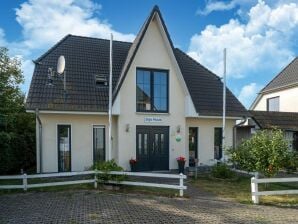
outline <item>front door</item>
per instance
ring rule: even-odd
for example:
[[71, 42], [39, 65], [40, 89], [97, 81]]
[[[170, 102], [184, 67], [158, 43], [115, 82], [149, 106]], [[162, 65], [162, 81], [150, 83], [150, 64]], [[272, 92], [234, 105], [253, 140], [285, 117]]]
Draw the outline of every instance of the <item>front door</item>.
[[169, 127], [163, 126], [136, 126], [136, 158], [138, 162], [137, 165], [137, 170], [140, 171], [169, 170]]

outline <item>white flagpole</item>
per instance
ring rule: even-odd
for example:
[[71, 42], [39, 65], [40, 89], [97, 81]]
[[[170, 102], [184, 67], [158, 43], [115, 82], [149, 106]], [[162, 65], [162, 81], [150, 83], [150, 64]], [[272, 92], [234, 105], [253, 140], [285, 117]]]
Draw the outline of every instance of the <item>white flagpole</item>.
[[112, 149], [112, 67], [113, 69], [112, 62], [112, 55], [113, 39], [113, 35], [111, 32], [110, 45], [110, 60], [109, 77], [109, 112], [109, 125], [108, 142], [108, 160], [110, 160], [112, 159], [111, 155]]
[[224, 69], [223, 76], [223, 109], [222, 126], [222, 159], [225, 163], [226, 158], [225, 157], [225, 135], [226, 117], [226, 48], [224, 48], [223, 55], [223, 65]]

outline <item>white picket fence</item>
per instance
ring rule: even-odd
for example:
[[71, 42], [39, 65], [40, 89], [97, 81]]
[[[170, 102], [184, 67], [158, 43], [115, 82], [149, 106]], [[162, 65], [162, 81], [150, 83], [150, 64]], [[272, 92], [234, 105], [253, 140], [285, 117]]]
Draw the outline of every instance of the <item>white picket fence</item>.
[[[94, 183], [94, 188], [97, 188], [98, 183], [97, 174], [103, 174], [106, 172], [98, 171], [85, 171], [81, 172], [67, 172], [61, 173], [39, 174], [28, 175], [26, 174], [20, 175], [0, 176], [0, 180], [5, 180], [22, 179], [22, 184], [16, 185], [0, 185], [0, 189], [22, 189], [25, 191], [31, 188], [37, 188], [55, 186], [70, 185], [90, 183]], [[180, 174], [168, 174], [154, 173], [136, 172], [112, 171], [108, 174], [119, 175], [131, 176], [142, 177], [165, 178], [175, 179], [179, 180], [179, 185], [169, 184], [152, 183], [148, 182], [124, 181], [116, 182], [118, 181], [110, 181], [108, 182], [114, 184], [127, 185], [137, 186], [154, 187], [161, 188], [174, 189], [179, 190], [179, 195], [183, 197], [184, 191], [188, 188], [184, 184], [184, 179], [187, 179], [186, 175]], [[82, 176], [85, 175], [95, 175], [90, 179], [76, 180], [53, 182], [28, 184], [28, 179], [45, 178], [65, 177], [76, 176]]]
[[266, 178], [258, 179], [257, 175], [256, 177], [251, 177], [251, 188], [252, 200], [254, 204], [258, 204], [259, 202], [259, 196], [270, 195], [281, 195], [294, 194], [298, 194], [298, 190], [285, 190], [267, 191], [258, 191], [258, 184], [261, 183], [279, 183], [294, 182], [298, 182], [298, 177], [284, 178]]

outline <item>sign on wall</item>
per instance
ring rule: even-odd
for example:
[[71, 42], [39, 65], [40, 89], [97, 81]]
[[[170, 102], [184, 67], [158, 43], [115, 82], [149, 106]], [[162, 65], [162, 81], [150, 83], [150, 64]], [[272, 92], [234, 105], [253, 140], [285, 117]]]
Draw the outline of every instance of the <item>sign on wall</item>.
[[158, 123], [162, 122], [162, 118], [158, 117], [145, 117], [144, 120], [145, 123]]

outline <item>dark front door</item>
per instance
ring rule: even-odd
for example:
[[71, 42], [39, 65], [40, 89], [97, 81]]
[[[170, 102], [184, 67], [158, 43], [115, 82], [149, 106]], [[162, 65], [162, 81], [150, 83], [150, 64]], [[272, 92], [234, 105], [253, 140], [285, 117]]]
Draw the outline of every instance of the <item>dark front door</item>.
[[136, 154], [138, 163], [137, 164], [137, 170], [140, 171], [169, 170], [169, 127], [161, 126], [136, 126]]

